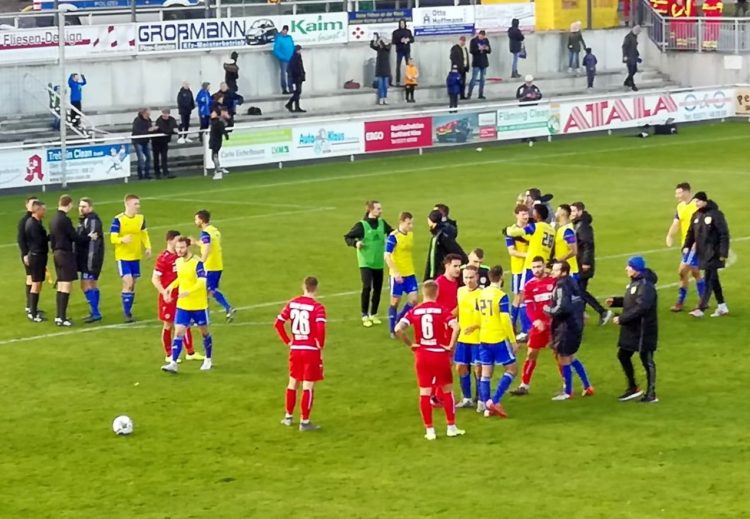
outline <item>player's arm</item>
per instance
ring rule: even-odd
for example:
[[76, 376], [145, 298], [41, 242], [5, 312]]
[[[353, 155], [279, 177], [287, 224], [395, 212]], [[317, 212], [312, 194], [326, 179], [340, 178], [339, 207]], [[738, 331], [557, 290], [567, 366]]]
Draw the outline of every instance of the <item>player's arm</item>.
[[515, 242], [515, 238], [507, 236], [505, 238], [506, 247], [510, 256], [513, 257], [525, 258], [527, 253], [520, 252], [516, 249]]
[[205, 263], [207, 260], [212, 248], [211, 239], [210, 234], [204, 231], [202, 231], [199, 239], [200, 243], [201, 257], [201, 261]]
[[392, 255], [395, 250], [397, 246], [397, 238], [393, 235], [389, 235], [386, 240], [385, 252], [384, 257], [386, 263], [389, 268], [389, 270], [393, 276], [399, 283], [401, 276], [397, 269], [393, 260]]
[[344, 237], [345, 241], [347, 245], [353, 247], [358, 248], [358, 243], [361, 243], [364, 237], [364, 230], [362, 222], [357, 222]]
[[667, 233], [666, 240], [666, 247], [672, 247], [674, 243], [673, 239], [674, 235], [678, 233], [680, 226], [680, 222], [678, 214], [675, 214], [674, 219], [673, 217], [672, 223]]
[[460, 333], [460, 328], [457, 319], [453, 318], [448, 324], [452, 331], [451, 338], [447, 350], [452, 351], [454, 350], [458, 337]]
[[321, 305], [315, 318], [316, 326], [316, 331], [318, 347], [322, 350], [325, 346], [326, 332], [326, 326], [327, 320], [326, 315], [325, 308]]
[[569, 291], [561, 287], [556, 286], [553, 292], [552, 300], [552, 304], [544, 308], [544, 312], [553, 317], [562, 317], [571, 313], [572, 303]]
[[567, 243], [569, 250], [568, 254], [561, 258], [558, 258], [558, 261], [566, 261], [571, 258], [575, 258], [577, 254], [577, 245], [576, 236], [575, 232], [571, 229], [566, 229], [563, 235], [563, 240]]
[[510, 311], [510, 299], [506, 293], [499, 302], [499, 316], [505, 328], [507, 337], [513, 346], [514, 352], [518, 350], [518, 346], [513, 326]]
[[286, 330], [285, 325], [290, 317], [290, 309], [288, 303], [282, 310], [282, 311], [277, 317], [274, 324], [274, 328], [281, 340], [285, 345], [291, 345], [291, 339]]
[[691, 217], [691, 222], [684, 242], [682, 246], [684, 252], [690, 251], [695, 243], [694, 226], [693, 220]]
[[129, 243], [131, 237], [127, 236], [120, 236], [121, 225], [119, 218], [115, 217], [112, 222], [110, 229], [110, 242], [114, 245], [118, 245], [122, 244]]
[[525, 235], [534, 233], [536, 228], [535, 223], [529, 223], [526, 227], [522, 228], [514, 224], [505, 228], [503, 234], [509, 237], [518, 238], [522, 237]]
[[394, 330], [395, 335], [406, 345], [410, 347], [416, 347], [417, 345], [407, 336], [406, 331], [410, 327], [410, 323], [406, 318], [402, 318], [397, 324]]
[[25, 224], [27, 220], [20, 220], [17, 229], [17, 243], [21, 253], [22, 257], [28, 256], [29, 252], [29, 247], [26, 239]]
[[148, 258], [151, 254], [151, 250], [152, 248], [149, 234], [147, 229], [145, 217], [141, 227], [141, 242], [143, 246], [145, 254]]
[[162, 287], [161, 278], [162, 273], [155, 268], [152, 274], [151, 281], [153, 286], [156, 288], [157, 292], [163, 295], [166, 290]]

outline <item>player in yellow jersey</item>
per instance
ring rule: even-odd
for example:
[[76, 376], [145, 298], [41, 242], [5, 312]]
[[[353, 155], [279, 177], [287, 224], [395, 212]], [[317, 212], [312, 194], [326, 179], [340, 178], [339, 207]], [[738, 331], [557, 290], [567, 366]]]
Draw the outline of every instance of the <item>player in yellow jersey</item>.
[[[478, 309], [480, 313], [480, 336], [479, 359], [482, 369], [479, 391], [480, 396], [477, 411], [484, 410], [485, 417], [493, 416], [508, 417], [500, 403], [504, 394], [510, 386], [517, 371], [516, 354], [518, 347], [512, 326], [510, 312], [510, 297], [502, 290], [503, 270], [499, 265], [491, 268], [489, 274], [490, 286], [482, 290], [478, 300]], [[505, 371], [500, 379], [494, 395], [490, 399], [490, 386], [495, 364], [505, 366]]]
[[114, 247], [115, 259], [117, 263], [119, 274], [122, 280], [122, 304], [125, 322], [133, 322], [132, 309], [134, 304], [136, 279], [140, 277], [140, 260], [144, 257], [149, 258], [151, 254], [151, 244], [145, 218], [140, 212], [140, 198], [134, 194], [127, 194], [124, 201], [125, 210], [113, 218], [110, 230], [110, 240]]
[[193, 324], [197, 325], [202, 335], [205, 354], [200, 370], [204, 371], [212, 369], [212, 337], [209, 332], [207, 279], [203, 262], [190, 251], [190, 239], [181, 235], [175, 245], [177, 278], [169, 285], [161, 290], [161, 295], [167, 303], [171, 301], [173, 289], [178, 288], [177, 309], [175, 317], [175, 336], [173, 340], [171, 360], [161, 368], [164, 372], [177, 373], [178, 369], [177, 362], [180, 356], [186, 331]]
[[[514, 329], [516, 328], [516, 324], [519, 316], [521, 316], [522, 322], [522, 327], [529, 329], [531, 323], [523, 324], [527, 318], [525, 312], [521, 313], [520, 309], [522, 302], [521, 296], [522, 290], [522, 286], [521, 282], [523, 277], [525, 260], [527, 255], [529, 240], [530, 236], [524, 235], [516, 237], [505, 236], [506, 246], [510, 257], [511, 283], [511, 292], [514, 294], [512, 303], [511, 318]], [[523, 229], [528, 225], [529, 219], [529, 210], [527, 206], [519, 203], [514, 210], [516, 221], [514, 225], [514, 229]], [[522, 196], [518, 197], [523, 200]]]
[[481, 377], [481, 369], [479, 365], [480, 325], [481, 315], [479, 311], [479, 301], [482, 291], [479, 286], [479, 268], [474, 265], [465, 265], [462, 272], [463, 284], [458, 290], [457, 298], [458, 302], [457, 308], [460, 331], [454, 355], [454, 361], [459, 378], [463, 399], [455, 407], [460, 408], [472, 408], [474, 404], [471, 391], [471, 373], [469, 366], [473, 367], [477, 382]]
[[569, 276], [577, 282], [579, 278], [579, 269], [577, 261], [577, 242], [575, 230], [571, 220], [571, 206], [567, 204], [561, 204], [557, 209], [555, 215], [557, 226], [555, 231], [554, 252], [554, 257], [555, 261], [561, 263], [566, 261], [569, 265], [570, 269]]
[[[675, 197], [678, 201], [675, 215], [666, 237], [666, 245], [671, 248], [674, 244], [674, 238], [676, 234], [678, 238], [677, 246], [682, 247], [691, 224], [693, 214], [697, 211], [696, 203], [692, 196], [690, 183], [684, 182], [677, 185], [675, 189]], [[689, 279], [691, 273], [696, 282], [699, 302], [705, 289], [705, 283], [698, 265], [698, 258], [694, 247], [687, 253], [683, 253], [678, 271], [679, 279], [678, 299], [675, 305], [670, 308], [672, 312], [682, 312], [687, 294]]]
[[[390, 279], [390, 294], [389, 321], [391, 337], [395, 338], [394, 331], [397, 322], [413, 307], [418, 303], [418, 285], [413, 260], [413, 215], [409, 212], [402, 212], [399, 217], [398, 228], [389, 234], [386, 240], [384, 258], [389, 269]], [[406, 295], [407, 301], [402, 310], [398, 312], [398, 305], [402, 295]]]
[[223, 251], [222, 247], [221, 234], [217, 228], [210, 223], [211, 213], [204, 209], [195, 213], [194, 217], [194, 221], [197, 227], [201, 229], [200, 239], [201, 256], [201, 260], [204, 264], [207, 275], [207, 288], [209, 293], [223, 308], [226, 314], [226, 321], [231, 323], [237, 310], [231, 306], [224, 295], [219, 289], [219, 285], [223, 269]]

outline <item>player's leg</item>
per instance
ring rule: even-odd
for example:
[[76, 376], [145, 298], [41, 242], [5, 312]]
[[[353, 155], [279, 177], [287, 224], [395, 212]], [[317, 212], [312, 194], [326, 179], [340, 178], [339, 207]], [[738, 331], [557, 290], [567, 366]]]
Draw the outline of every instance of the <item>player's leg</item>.
[[292, 374], [293, 369], [292, 366], [293, 361], [290, 357], [290, 374], [288, 383], [285, 394], [285, 415], [281, 422], [284, 426], [291, 426], [293, 423], [293, 414], [297, 398], [297, 391], [299, 383], [297, 379]]
[[482, 374], [482, 368], [481, 364], [479, 360], [479, 350], [480, 346], [478, 345], [472, 345], [471, 349], [472, 351], [472, 366], [471, 366], [474, 378], [474, 400], [478, 403], [482, 401], [479, 397], [479, 385], [481, 380]]
[[423, 352], [417, 351], [415, 355], [415, 368], [419, 390], [419, 406], [421, 415], [425, 429], [425, 438], [428, 440], [435, 440], [436, 436], [433, 424], [433, 407], [431, 401], [431, 395], [434, 377], [434, 373], [427, 353]]
[[200, 353], [195, 351], [194, 346], [194, 342], [193, 337], [192, 330], [189, 326], [186, 331], [184, 342], [184, 346], [186, 351], [186, 360], [199, 360], [201, 361], [205, 359], [205, 356]]
[[[465, 431], [457, 428], [455, 422], [456, 404], [453, 389], [453, 377], [451, 367], [450, 357], [445, 354], [437, 354], [434, 359], [436, 363], [435, 368], [435, 378], [442, 391], [443, 397], [443, 408], [445, 413], [447, 426], [446, 435], [449, 437], [456, 437], [465, 434]], [[468, 375], [468, 364], [464, 366]], [[466, 360], [470, 362], [470, 358]], [[469, 402], [471, 406], [470, 398]]]
[[190, 315], [188, 311], [178, 309], [175, 318], [175, 323], [171, 354], [171, 358], [161, 369], [166, 372], [174, 373], [178, 373], [178, 360], [182, 351], [185, 333], [190, 323]]
[[522, 274], [511, 274], [511, 290], [514, 295], [511, 310], [511, 319], [514, 332], [517, 328], [517, 323], [520, 313], [520, 308], [522, 300], [521, 297], [521, 286]]
[[392, 339], [395, 337], [394, 332], [396, 324], [398, 320], [398, 305], [400, 301], [402, 292], [402, 283], [397, 282], [393, 276], [389, 276], [390, 290], [390, 303], [388, 311], [389, 325], [389, 331]]
[[638, 387], [635, 377], [634, 368], [632, 362], [632, 356], [636, 352], [619, 348], [618, 353], [618, 359], [626, 377], [628, 386], [626, 390], [619, 398], [620, 401], [625, 401], [640, 397], [643, 393]]
[[492, 414], [505, 418], [507, 415], [502, 407], [501, 402], [504, 395], [510, 387], [517, 372], [517, 365], [516, 358], [508, 341], [498, 345], [498, 355], [496, 362], [504, 366], [505, 370], [499, 381], [495, 392], [490, 402], [488, 402], [488, 411]]
[[492, 345], [481, 343], [479, 351], [479, 360], [481, 367], [481, 375], [479, 383], [479, 400], [477, 406], [477, 412], [484, 412], [486, 409], [486, 402], [490, 399], [491, 385], [491, 381], [494, 369], [494, 355], [492, 349]]
[[372, 290], [373, 274], [372, 275], [373, 270], [366, 267], [360, 267], [361, 280], [362, 284], [361, 296], [360, 300], [361, 304], [361, 311], [363, 326], [368, 328], [372, 326], [372, 322], [369, 316], [369, 309], [370, 295]]
[[220, 280], [223, 271], [208, 271], [207, 276], [208, 290], [211, 295], [223, 308], [226, 314], [227, 321], [231, 321], [233, 318], [235, 312], [236, 312], [219, 288]]
[[690, 267], [685, 262], [685, 257], [678, 267], [678, 275], [679, 279], [678, 284], [678, 297], [676, 303], [671, 307], [671, 311], [676, 312], [682, 311], [687, 294]]
[[418, 284], [416, 276], [411, 276], [405, 280], [405, 293], [407, 293], [407, 301], [397, 316], [397, 320], [400, 320], [407, 313], [417, 304], [418, 300]]
[[521, 383], [517, 389], [511, 391], [511, 394], [515, 396], [523, 396], [528, 394], [533, 373], [536, 367], [539, 354], [539, 352], [546, 344], [544, 346], [540, 346], [536, 343], [537, 339], [537, 334], [532, 333], [529, 338], [529, 346], [527, 349], [527, 355], [522, 370], [522, 376]]
[[202, 336], [203, 341], [204, 355], [205, 357], [201, 366], [200, 370], [207, 371], [212, 368], [212, 361], [213, 339], [209, 329], [209, 324], [208, 309], [200, 310], [192, 312], [192, 319], [199, 329]]
[[640, 351], [640, 358], [647, 375], [647, 390], [640, 402], [649, 403], [653, 403], [658, 402], [658, 397], [657, 399], [655, 390], [656, 378], [656, 365], [654, 361], [654, 351]]
[[578, 377], [581, 381], [583, 387], [582, 396], [594, 396], [594, 389], [590, 382], [587, 372], [582, 362], [574, 355], [571, 356], [570, 366], [575, 372]]
[[369, 316], [372, 323], [376, 325], [382, 324], [382, 322], [378, 319], [377, 314], [379, 307], [382, 291], [384, 276], [384, 269], [372, 269], [372, 296]]
[[474, 404], [471, 397], [471, 373], [469, 368], [471, 361], [471, 354], [470, 345], [458, 342], [454, 354], [454, 362], [456, 371], [458, 375], [462, 396], [461, 402], [457, 404], [457, 408], [472, 408]]
[[122, 284], [121, 296], [123, 312], [126, 322], [132, 322], [132, 308], [134, 303], [135, 277], [131, 270], [131, 268], [134, 262], [120, 260], [118, 262], [118, 266]]
[[[521, 342], [525, 341], [531, 328], [531, 322], [526, 311], [526, 305], [521, 302], [519, 310], [519, 315], [521, 323], [521, 333], [517, 336], [517, 340]], [[523, 288], [527, 282], [533, 278], [533, 274], [531, 270], [526, 270], [521, 281], [521, 289], [519, 295], [523, 302]]]
[[716, 298], [717, 304], [717, 308], [714, 313], [712, 313], [711, 317], [720, 317], [729, 314], [729, 311], [724, 299], [723, 290], [721, 284], [718, 270], [714, 270], [713, 285], [713, 291]]
[[26, 302], [25, 311], [28, 315], [30, 307], [30, 298], [32, 282], [30, 271], [28, 266], [24, 264], [24, 267], [26, 271], [25, 282], [25, 290]]
[[172, 338], [173, 334], [174, 326], [173, 322], [169, 320], [163, 320], [162, 323], [162, 329], [161, 336], [162, 344], [165, 354], [165, 361], [168, 362], [171, 360], [172, 348]]
[[560, 353], [557, 358], [563, 378], [563, 391], [551, 399], [557, 401], [566, 400], [572, 397], [573, 383], [571, 361], [572, 363], [572, 356]]
[[[314, 431], [321, 428], [317, 425], [313, 424], [310, 420], [314, 399], [314, 386], [315, 382], [312, 380], [304, 380], [302, 384], [303, 392], [300, 405], [301, 407], [301, 420], [299, 429], [303, 432]], [[310, 367], [306, 367], [306, 371], [308, 371]]]

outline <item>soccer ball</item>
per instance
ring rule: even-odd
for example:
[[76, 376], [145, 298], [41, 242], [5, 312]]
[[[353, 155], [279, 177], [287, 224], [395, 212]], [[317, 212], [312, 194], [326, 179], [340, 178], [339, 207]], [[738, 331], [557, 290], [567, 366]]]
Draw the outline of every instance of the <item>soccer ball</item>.
[[122, 415], [115, 418], [112, 424], [112, 428], [115, 434], [120, 435], [128, 435], [133, 432], [134, 426], [132, 419], [126, 415]]

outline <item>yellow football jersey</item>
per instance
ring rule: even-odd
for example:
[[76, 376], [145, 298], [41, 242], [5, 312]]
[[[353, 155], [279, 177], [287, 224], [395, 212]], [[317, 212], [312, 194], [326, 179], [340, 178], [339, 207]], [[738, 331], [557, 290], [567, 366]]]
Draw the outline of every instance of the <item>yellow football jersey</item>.
[[530, 235], [527, 255], [524, 262], [524, 268], [529, 271], [534, 257], [540, 256], [544, 259], [545, 263], [549, 262], [555, 238], [555, 232], [552, 226], [545, 222], [536, 222], [529, 225], [521, 231]]
[[680, 247], [685, 240], [690, 227], [693, 214], [697, 211], [696, 201], [692, 199], [689, 203], [682, 202], [678, 203], [676, 211], [675, 218], [680, 222], [680, 234], [681, 240]]
[[[113, 220], [110, 230], [110, 241], [114, 246], [115, 260], [133, 261], [142, 259], [144, 249], [151, 249], [151, 244], [144, 216], [140, 214], [130, 217], [121, 212]], [[131, 236], [130, 242], [125, 244], [122, 240], [127, 236]]]
[[[569, 223], [560, 227], [556, 230], [555, 243], [555, 255], [556, 259], [560, 259], [571, 253], [571, 243], [576, 243], [576, 234], [572, 223]], [[579, 270], [576, 256], [574, 255], [566, 260], [570, 266], [570, 273], [575, 274], [579, 272]]]
[[501, 289], [494, 286], [490, 286], [482, 290], [480, 295], [477, 301], [480, 314], [480, 342], [486, 344], [497, 344], [509, 339], [512, 343], [516, 341], [514, 332], [512, 326], [510, 314], [510, 299]]
[[[524, 234], [516, 237], [506, 236], [506, 247], [514, 247], [517, 252], [528, 253], [530, 235]], [[522, 274], [524, 271], [525, 258], [513, 256], [511, 254], [509, 263], [511, 274]], [[520, 230], [522, 229], [514, 224], [512, 227]]]
[[168, 290], [172, 290], [178, 287], [180, 296], [177, 300], [177, 308], [185, 310], [204, 310], [208, 308], [208, 298], [206, 274], [203, 263], [194, 255], [186, 259], [179, 257], [176, 261], [176, 268], [177, 276], [176, 280], [169, 285]]
[[[415, 275], [415, 270], [413, 260], [413, 233], [409, 232], [405, 234], [398, 230], [396, 230], [389, 235], [386, 241], [386, 253], [391, 253], [391, 259], [399, 274], [403, 277]], [[393, 277], [393, 271], [389, 274]]]
[[203, 252], [207, 246], [210, 247], [209, 253], [204, 264], [205, 269], [208, 271], [223, 271], [223, 256], [220, 231], [214, 225], [207, 225], [202, 231], [200, 235], [201, 247], [201, 251]]
[[[480, 332], [479, 327], [481, 323], [481, 315], [479, 312], [479, 300], [483, 289], [477, 288], [470, 291], [468, 287], [464, 286], [459, 288], [458, 293], [458, 320], [461, 331], [457, 341], [467, 344], [480, 344]], [[464, 332], [469, 326], [477, 328], [470, 333]]]

